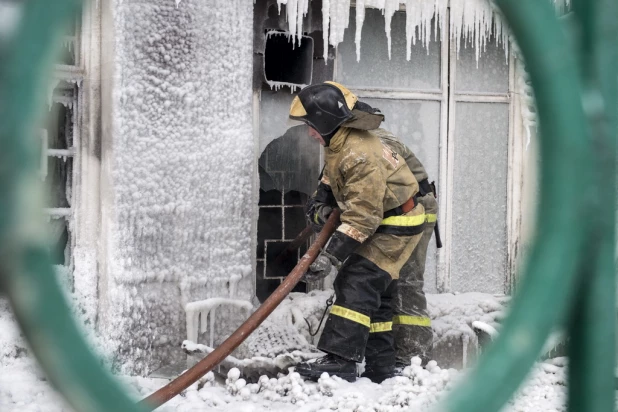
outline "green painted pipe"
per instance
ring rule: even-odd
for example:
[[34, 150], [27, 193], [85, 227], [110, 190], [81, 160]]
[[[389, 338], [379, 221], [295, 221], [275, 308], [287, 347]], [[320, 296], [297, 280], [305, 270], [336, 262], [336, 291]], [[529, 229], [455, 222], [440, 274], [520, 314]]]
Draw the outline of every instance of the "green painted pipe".
[[586, 251], [587, 261], [580, 271], [580, 295], [576, 305], [572, 308], [569, 326], [570, 343], [569, 348], [569, 412], [598, 411], [613, 411], [615, 402], [614, 370], [615, 364], [615, 329], [616, 315], [614, 246], [615, 242], [616, 150], [616, 137], [618, 108], [616, 102], [618, 94], [616, 72], [618, 62], [616, 49], [618, 13], [615, 0], [574, 0], [572, 5], [577, 28], [580, 36], [576, 46], [583, 88], [583, 107], [589, 122], [589, 133], [595, 157], [593, 181], [599, 183], [586, 186], [581, 194], [592, 201], [589, 223], [591, 231]]
[[41, 191], [37, 184], [36, 158], [33, 154], [36, 119], [47, 89], [47, 77], [51, 70], [53, 52], [63, 26], [81, 10], [79, 0], [30, 0], [22, 3], [24, 12], [15, 39], [0, 50], [0, 169], [0, 272], [0, 288], [7, 293], [18, 321], [37, 358], [52, 383], [66, 398], [75, 409], [81, 411], [138, 411], [144, 409], [136, 405], [113, 378], [103, 370], [98, 359], [87, 346], [70, 314], [69, 308], [56, 281], [40, 231], [43, 226], [42, 208], [36, 197]]

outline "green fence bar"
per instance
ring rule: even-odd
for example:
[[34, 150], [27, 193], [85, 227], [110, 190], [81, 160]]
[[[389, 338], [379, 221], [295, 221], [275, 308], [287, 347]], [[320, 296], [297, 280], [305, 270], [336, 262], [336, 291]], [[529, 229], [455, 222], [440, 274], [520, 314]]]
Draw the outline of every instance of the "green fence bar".
[[[511, 312], [497, 341], [480, 361], [469, 380], [455, 390], [441, 406], [444, 411], [497, 411], [510, 398], [526, 376], [552, 328], [568, 326], [571, 357], [569, 411], [614, 411], [615, 271], [614, 263], [616, 120], [616, 104], [616, 67], [615, 50], [607, 51], [608, 46], [615, 47], [617, 15], [612, 1], [574, 1], [575, 32], [569, 37], [583, 48], [577, 54], [573, 44], [568, 42], [549, 1], [529, 0], [496, 0], [511, 28], [525, 57], [535, 93], [540, 120], [541, 183], [536, 236], [521, 286], [512, 302]], [[585, 50], [592, 60], [590, 68], [582, 55]]]

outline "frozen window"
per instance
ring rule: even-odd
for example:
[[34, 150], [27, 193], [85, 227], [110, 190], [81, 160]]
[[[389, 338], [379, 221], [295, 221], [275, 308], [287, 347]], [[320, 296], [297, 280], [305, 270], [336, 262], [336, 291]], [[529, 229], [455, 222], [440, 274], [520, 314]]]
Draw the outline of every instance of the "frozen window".
[[40, 175], [44, 183], [45, 197], [45, 212], [48, 217], [48, 238], [50, 254], [53, 264], [70, 268], [72, 264], [72, 236], [73, 200], [77, 146], [79, 90], [83, 77], [79, 55], [81, 27], [81, 19], [75, 19], [67, 28], [61, 42], [61, 47], [56, 59], [57, 64], [54, 75], [54, 87], [49, 98], [49, 111], [41, 134]]
[[290, 84], [301, 85], [311, 85], [313, 62], [313, 38], [302, 35], [300, 45], [296, 39], [286, 32], [272, 30], [267, 32], [266, 37], [266, 44], [264, 56], [264, 72], [266, 80], [270, 84], [277, 84], [286, 85]]
[[357, 62], [355, 38], [355, 9], [351, 8], [349, 28], [345, 30], [344, 41], [338, 46], [337, 79], [344, 84], [351, 87], [368, 87], [403, 89], [436, 90], [440, 88], [440, 41], [433, 41], [433, 36], [428, 49], [424, 47], [419, 40], [412, 48], [411, 61], [406, 61], [406, 19], [405, 12], [395, 12], [391, 24], [392, 51], [390, 61], [388, 55], [388, 50], [384, 19], [380, 10], [370, 8], [366, 9], [365, 22], [362, 29], [361, 52], [361, 60]]
[[507, 198], [507, 173], [509, 121], [509, 105], [493, 103], [456, 103], [456, 134], [455, 141], [452, 203], [453, 227], [451, 261], [451, 274], [452, 290], [459, 292], [471, 292], [503, 293], [506, 272], [507, 254], [506, 210]]
[[74, 19], [67, 27], [61, 41], [61, 48], [56, 61], [59, 65], [77, 66], [79, 59], [79, 37], [78, 35], [81, 29], [79, 19]]
[[[292, 241], [305, 228], [304, 207], [309, 195], [317, 188], [320, 160], [320, 146], [309, 137], [307, 127], [303, 125], [289, 126], [287, 119], [290, 103], [294, 96], [284, 92], [271, 92], [263, 91], [260, 109], [262, 120], [260, 130], [260, 145], [263, 149], [259, 159], [260, 197], [257, 236], [257, 270], [256, 291], [258, 298], [262, 301], [268, 297], [294, 267], [307, 248], [307, 243], [294, 251], [286, 250]], [[306, 291], [306, 283], [300, 282], [294, 291]]]
[[70, 262], [70, 234], [68, 228], [68, 220], [72, 215], [73, 161], [75, 155], [74, 138], [75, 121], [74, 117], [75, 95], [76, 87], [63, 83], [54, 90], [46, 127], [41, 134], [41, 177], [44, 182], [45, 192], [46, 212], [49, 217], [49, 236], [51, 256], [54, 264], [68, 266]]
[[509, 72], [508, 59], [502, 44], [498, 45], [495, 38], [492, 38], [480, 55], [477, 63], [475, 51], [467, 41], [465, 49], [462, 43], [462, 48], [460, 49], [457, 63], [456, 86], [456, 92], [476, 92], [507, 93], [509, 85]]

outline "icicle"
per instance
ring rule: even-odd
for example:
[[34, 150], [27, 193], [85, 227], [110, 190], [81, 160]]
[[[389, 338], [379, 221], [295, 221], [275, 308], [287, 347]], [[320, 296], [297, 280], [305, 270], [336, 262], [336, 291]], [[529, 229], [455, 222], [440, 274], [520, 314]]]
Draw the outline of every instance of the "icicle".
[[328, 45], [329, 33], [330, 11], [330, 0], [322, 0], [322, 17], [323, 39], [323, 57], [326, 65], [328, 61]]
[[523, 121], [523, 125], [526, 131], [526, 149], [527, 151], [531, 140], [531, 129], [536, 126], [537, 120], [536, 109], [536, 104], [532, 87], [529, 84], [530, 80], [522, 62], [522, 64], [517, 66], [516, 85], [520, 100], [520, 108]]
[[470, 336], [466, 334], [462, 334], [462, 367], [465, 369], [467, 366], [468, 345], [470, 340]]
[[295, 37], [297, 30], [297, 20], [298, 4], [298, 0], [289, 0], [287, 2], [286, 9], [287, 17], [289, 32]]
[[59, 84], [60, 82], [59, 80], [55, 80], [49, 85], [48, 94], [48, 108], [50, 111], [53, 103], [53, 93], [56, 88]]
[[385, 28], [387, 39], [388, 49], [388, 53], [389, 61], [391, 58], [391, 25], [392, 17], [399, 7], [399, 0], [386, 0], [384, 11], [385, 24]]
[[412, 44], [416, 44], [416, 29], [417, 25], [415, 19], [418, 15], [416, 8], [417, 1], [413, 0], [406, 0], [406, 60], [410, 62], [411, 56], [411, 52]]
[[432, 19], [436, 18], [433, 26], [434, 32], [434, 41], [437, 41], [438, 26], [442, 28], [448, 4], [446, 0], [406, 0], [406, 59], [409, 61], [411, 57], [411, 46], [416, 44], [418, 29], [418, 37], [429, 54], [429, 45], [431, 38]]
[[288, 24], [288, 29], [294, 41], [298, 40], [298, 44], [300, 45], [303, 33], [303, 18], [307, 15], [308, 11], [309, 0], [277, 0], [279, 15], [281, 12], [281, 5], [286, 4], [286, 16]]
[[356, 27], [355, 40], [356, 50], [357, 62], [360, 62], [361, 38], [362, 38], [362, 27], [364, 22], [365, 14], [365, 9], [364, 0], [356, 0]]
[[178, 8], [180, 3], [181, 3], [182, 0], [175, 0], [176, 6], [176, 8]]
[[299, 84], [283, 82], [271, 81], [267, 80], [266, 82], [273, 91], [278, 91], [283, 87], [289, 87], [292, 94], [298, 89], [301, 89], [307, 86], [306, 84]]
[[329, 40], [331, 45], [336, 46], [344, 40], [344, 32], [349, 24], [349, 20], [350, 0], [330, 0], [330, 31]]
[[297, 31], [298, 45], [302, 44], [301, 43], [303, 32], [302, 27], [303, 29], [303, 18], [307, 15], [308, 9], [309, 0], [299, 0], [297, 12]]

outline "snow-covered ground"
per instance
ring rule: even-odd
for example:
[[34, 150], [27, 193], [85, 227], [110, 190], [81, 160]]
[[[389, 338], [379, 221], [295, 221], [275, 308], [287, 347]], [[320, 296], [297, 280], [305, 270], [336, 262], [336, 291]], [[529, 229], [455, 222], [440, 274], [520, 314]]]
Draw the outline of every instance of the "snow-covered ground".
[[[236, 368], [229, 371], [226, 382], [215, 380], [212, 373], [169, 402], [163, 410], [175, 411], [210, 410], [229, 411], [281, 411], [293, 408], [298, 411], [325, 411], [330, 410], [362, 412], [367, 411], [428, 410], [466, 373], [452, 369], [442, 369], [433, 361], [424, 369], [413, 361], [402, 376], [388, 380], [379, 385], [363, 378], [352, 384], [326, 375], [318, 382], [303, 381], [296, 372], [280, 374], [278, 378], [262, 376], [257, 383], [247, 383]], [[0, 411], [71, 411], [70, 407], [55, 393], [30, 355], [5, 301], [0, 298]], [[490, 323], [500, 312], [499, 298], [480, 294], [430, 296], [430, 308], [437, 334], [435, 339], [454, 334], [469, 334], [465, 326], [475, 321]], [[537, 365], [528, 378], [527, 382], [505, 409], [507, 411], [565, 411], [566, 375], [566, 359], [557, 358]], [[165, 379], [119, 376], [137, 400], [167, 383]], [[319, 306], [312, 307], [308, 298], [305, 305], [299, 303], [304, 297], [297, 294], [295, 305], [287, 301], [275, 317], [279, 320], [285, 318], [286, 307], [308, 308], [310, 312], [320, 312]], [[319, 293], [312, 298], [323, 298], [324, 293]], [[310, 317], [311, 323], [317, 323]]]

